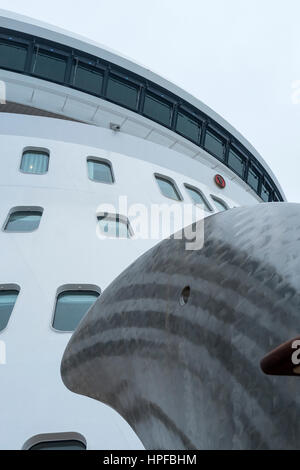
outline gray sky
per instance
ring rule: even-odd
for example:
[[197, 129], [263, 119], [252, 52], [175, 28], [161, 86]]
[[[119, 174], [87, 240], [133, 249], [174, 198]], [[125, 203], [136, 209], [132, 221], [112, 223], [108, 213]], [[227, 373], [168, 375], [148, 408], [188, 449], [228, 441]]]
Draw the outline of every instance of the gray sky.
[[48, 4], [39, 0], [0, 0], [0, 7], [41, 20], [83, 35], [120, 52], [145, 65], [154, 71], [168, 78], [207, 104], [232, 124], [254, 145], [276, 174], [289, 200], [300, 202], [300, 141], [299, 137], [300, 121], [300, 0], [188, 0], [85, 0], [79, 3], [75, 0], [52, 0]]

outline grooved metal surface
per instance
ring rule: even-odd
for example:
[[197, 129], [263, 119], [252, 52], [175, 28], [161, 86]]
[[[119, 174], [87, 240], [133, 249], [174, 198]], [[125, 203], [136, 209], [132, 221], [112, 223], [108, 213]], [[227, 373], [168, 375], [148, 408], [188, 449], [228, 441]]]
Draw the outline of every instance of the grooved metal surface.
[[[63, 357], [61, 372], [64, 383], [72, 391], [98, 400], [112, 407], [122, 415], [133, 428], [147, 449], [300, 449], [300, 381], [295, 377], [276, 377], [264, 375], [260, 368], [260, 361], [270, 350], [299, 333], [300, 297], [300, 204], [274, 203], [245, 208], [238, 208], [214, 215], [205, 220], [205, 244], [201, 251], [185, 251], [185, 240], [171, 239], [163, 241], [138, 259], [109, 286], [83, 320], [72, 337]], [[190, 296], [183, 306], [179, 299], [185, 286], [190, 286]]]

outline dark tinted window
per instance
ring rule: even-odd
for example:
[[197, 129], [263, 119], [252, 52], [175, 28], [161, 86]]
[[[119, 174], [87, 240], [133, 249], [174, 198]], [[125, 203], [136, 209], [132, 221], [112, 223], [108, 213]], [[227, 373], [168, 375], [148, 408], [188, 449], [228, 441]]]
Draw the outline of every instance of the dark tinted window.
[[172, 105], [159, 97], [151, 94], [147, 92], [145, 97], [144, 110], [144, 114], [148, 117], [165, 125], [170, 125], [172, 110]]
[[178, 112], [178, 114], [176, 126], [176, 130], [183, 135], [189, 139], [195, 142], [199, 142], [201, 130], [201, 123], [199, 122], [194, 118], [189, 116], [189, 115], [182, 112]]
[[63, 82], [65, 77], [66, 65], [66, 58], [57, 54], [39, 49], [35, 54], [33, 72], [36, 75], [40, 77], [59, 82]]
[[229, 167], [235, 171], [240, 177], [243, 177], [245, 164], [244, 162], [244, 158], [237, 152], [230, 148], [228, 158], [228, 163]]
[[79, 441], [73, 440], [60, 440], [62, 441], [57, 441], [41, 442], [33, 446], [28, 450], [85, 450], [86, 448], [85, 444]]
[[181, 197], [174, 183], [166, 178], [156, 175], [155, 177], [157, 181], [159, 187], [163, 195], [169, 198], [176, 200], [181, 200]]
[[209, 130], [206, 131], [205, 140], [205, 148], [206, 150], [214, 155], [221, 160], [224, 160], [225, 152], [225, 141], [219, 136], [213, 132]]
[[73, 85], [77, 88], [97, 95], [101, 95], [103, 80], [103, 74], [96, 69], [80, 63], [75, 67], [74, 74], [74, 78]]
[[201, 206], [204, 209], [202, 210], [208, 211], [210, 212], [211, 210], [206, 200], [200, 191], [195, 188], [185, 185], [188, 192], [194, 203]]
[[5, 231], [10, 232], [31, 232], [37, 229], [39, 226], [42, 215], [41, 211], [28, 211], [21, 210], [11, 213], [5, 227]]
[[7, 42], [0, 40], [0, 67], [4, 67], [10, 69], [19, 71], [23, 71], [25, 66], [26, 56], [27, 52], [27, 48], [23, 45], [19, 45], [15, 43], [7, 41]]
[[271, 190], [267, 183], [263, 183], [262, 186], [261, 197], [263, 200], [263, 201], [267, 202], [271, 200]]
[[56, 330], [65, 331], [74, 331], [83, 317], [99, 296], [99, 293], [94, 291], [76, 291], [66, 291], [58, 294], [53, 322], [53, 326]]
[[47, 173], [48, 169], [49, 161], [49, 154], [45, 152], [39, 151], [28, 150], [23, 153], [22, 158], [21, 165], [20, 169], [25, 173], [38, 174], [42, 174]]
[[15, 304], [17, 298], [19, 293], [17, 290], [0, 290], [0, 331], [4, 329], [7, 325]]
[[138, 88], [129, 82], [115, 77], [110, 76], [108, 81], [107, 92], [107, 98], [117, 103], [128, 107], [134, 109], [136, 108], [138, 93]]
[[256, 193], [258, 191], [259, 181], [259, 176], [258, 172], [254, 169], [250, 167], [249, 166], [248, 175], [248, 180], [247, 178], [248, 183], [252, 188]]
[[87, 161], [88, 167], [88, 174], [90, 179], [97, 182], [108, 183], [113, 183], [113, 178], [111, 166], [108, 162], [99, 161], [96, 159], [89, 158]]

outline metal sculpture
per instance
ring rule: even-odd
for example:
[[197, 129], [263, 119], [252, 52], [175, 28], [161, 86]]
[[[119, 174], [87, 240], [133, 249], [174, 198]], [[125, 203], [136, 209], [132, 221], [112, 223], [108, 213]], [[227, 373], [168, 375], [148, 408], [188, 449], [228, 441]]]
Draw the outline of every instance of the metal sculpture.
[[70, 390], [106, 403], [120, 413], [133, 428], [147, 449], [281, 449], [300, 448], [300, 381], [295, 377], [270, 376], [263, 373], [260, 366], [261, 358], [288, 338], [295, 337], [300, 325], [300, 204], [272, 203], [231, 210], [205, 218], [205, 243], [200, 251], [186, 251], [185, 239], [171, 238], [162, 242], [138, 259], [109, 286], [88, 313], [71, 339], [62, 362], [62, 379]]

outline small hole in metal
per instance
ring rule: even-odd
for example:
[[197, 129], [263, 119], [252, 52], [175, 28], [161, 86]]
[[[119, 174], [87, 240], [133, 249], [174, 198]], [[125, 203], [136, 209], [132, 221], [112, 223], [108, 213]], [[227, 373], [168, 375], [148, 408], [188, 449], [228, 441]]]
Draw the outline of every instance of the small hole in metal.
[[185, 305], [186, 305], [189, 299], [191, 290], [189, 286], [186, 286], [182, 291], [180, 297], [180, 305], [184, 306]]

